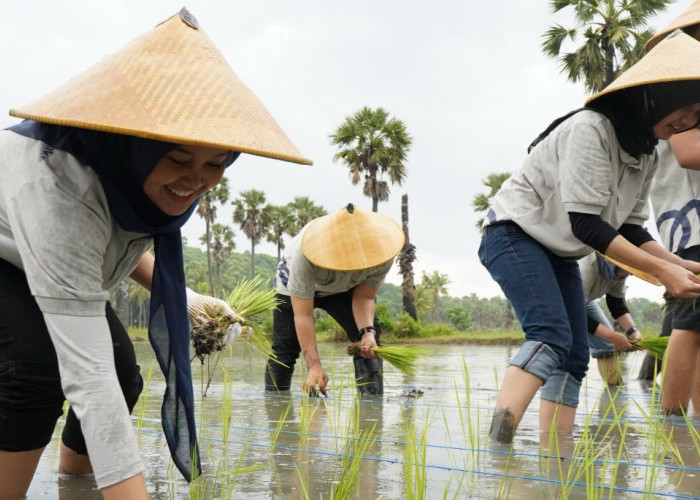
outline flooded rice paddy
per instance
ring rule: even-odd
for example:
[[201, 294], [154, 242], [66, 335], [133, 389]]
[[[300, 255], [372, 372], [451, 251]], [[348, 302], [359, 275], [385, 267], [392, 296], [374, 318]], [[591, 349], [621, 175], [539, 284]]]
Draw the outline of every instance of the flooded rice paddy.
[[[342, 344], [321, 344], [320, 353], [333, 385], [326, 398], [310, 399], [301, 393], [299, 368], [290, 395], [273, 395], [263, 392], [263, 358], [238, 348], [220, 360], [214, 371], [215, 376], [202, 399], [208, 378], [207, 367], [193, 362], [203, 476], [189, 486], [171, 464], [159, 420], [163, 383], [147, 343], [136, 345], [144, 379], [153, 371], [132, 418], [140, 440], [148, 489], [153, 499], [268, 498], [329, 498], [396, 499], [471, 498], [495, 499], [606, 498], [700, 498], [700, 420], [678, 418], [662, 420], [651, 406], [659, 398], [651, 383], [635, 380], [644, 354], [638, 352], [624, 355], [626, 383], [616, 394], [607, 393], [593, 363], [584, 384], [573, 437], [539, 435], [536, 397], [520, 426], [512, 448], [489, 443], [487, 435], [496, 394], [514, 347], [458, 345], [428, 346], [415, 375], [405, 376], [385, 364], [385, 392], [384, 397], [357, 399], [352, 384], [352, 364]], [[43, 456], [27, 498], [100, 499], [92, 478], [59, 477], [56, 473], [61, 422]]]

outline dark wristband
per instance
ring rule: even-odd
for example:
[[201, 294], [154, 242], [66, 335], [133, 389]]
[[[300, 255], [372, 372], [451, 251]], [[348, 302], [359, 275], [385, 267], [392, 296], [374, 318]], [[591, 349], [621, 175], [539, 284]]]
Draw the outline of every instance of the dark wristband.
[[368, 327], [361, 328], [359, 331], [360, 337], [362, 337], [365, 333], [369, 332], [372, 332], [375, 336], [376, 338], [376, 331], [374, 326], [366, 326]]
[[631, 326], [626, 332], [626, 336], [628, 337], [632, 335], [636, 332], [639, 331], [637, 327], [635, 326]]

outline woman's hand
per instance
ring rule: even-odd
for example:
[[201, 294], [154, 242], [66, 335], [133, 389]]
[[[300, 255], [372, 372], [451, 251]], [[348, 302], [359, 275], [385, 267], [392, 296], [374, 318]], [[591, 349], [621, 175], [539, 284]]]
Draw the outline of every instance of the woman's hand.
[[696, 298], [700, 296], [700, 278], [692, 271], [678, 265], [667, 263], [657, 277], [673, 296], [687, 298]]
[[253, 330], [247, 326], [243, 326], [244, 318], [239, 315], [224, 301], [210, 296], [199, 294], [187, 288], [187, 305], [189, 321], [192, 327], [202, 326], [213, 320], [221, 322], [230, 323], [222, 340], [223, 345], [227, 345], [234, 341], [241, 335], [249, 335]]

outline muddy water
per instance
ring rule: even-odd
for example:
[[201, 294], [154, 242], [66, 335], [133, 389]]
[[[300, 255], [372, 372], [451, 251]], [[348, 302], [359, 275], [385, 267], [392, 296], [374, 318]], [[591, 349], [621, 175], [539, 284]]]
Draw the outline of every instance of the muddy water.
[[[134, 412], [134, 425], [138, 429], [149, 492], [155, 499], [218, 498], [329, 498], [341, 485], [354, 487], [352, 498], [401, 499], [424, 492], [424, 498], [608, 498], [641, 498], [644, 492], [655, 498], [691, 498], [700, 496], [700, 460], [692, 431], [681, 421], [674, 421], [673, 438], [668, 443], [658, 438], [664, 426], [650, 423], [651, 388], [648, 383], [635, 380], [643, 354], [634, 352], [623, 357], [627, 381], [615, 397], [606, 393], [594, 365], [584, 383], [574, 436], [559, 438], [556, 451], [540, 448], [546, 441], [537, 430], [537, 398], [521, 423], [512, 450], [497, 446], [486, 439], [496, 392], [514, 348], [493, 346], [431, 346], [421, 358], [416, 376], [406, 376], [386, 367], [385, 396], [356, 401], [351, 383], [352, 363], [344, 353], [344, 345], [321, 345], [321, 356], [331, 375], [332, 388], [327, 399], [310, 400], [303, 398], [297, 380], [290, 395], [266, 395], [262, 389], [263, 360], [254, 354], [235, 351], [213, 370], [214, 378], [202, 399], [208, 375], [207, 365], [194, 364], [195, 394], [199, 399], [200, 445], [205, 477], [190, 488], [171, 465], [158, 418], [163, 385], [157, 367], [141, 402]], [[43, 456], [27, 498], [100, 499], [91, 478], [57, 477], [58, 424], [54, 439]], [[148, 344], [136, 346], [144, 376], [153, 362]], [[231, 380], [224, 383], [224, 371]]]

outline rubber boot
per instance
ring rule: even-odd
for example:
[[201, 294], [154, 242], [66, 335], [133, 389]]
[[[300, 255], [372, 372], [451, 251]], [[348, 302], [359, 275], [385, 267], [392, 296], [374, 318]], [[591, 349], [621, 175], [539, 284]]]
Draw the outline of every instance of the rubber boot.
[[353, 360], [358, 390], [362, 395], [383, 395], [383, 360], [380, 358], [369, 358], [367, 359], [357, 356]]

